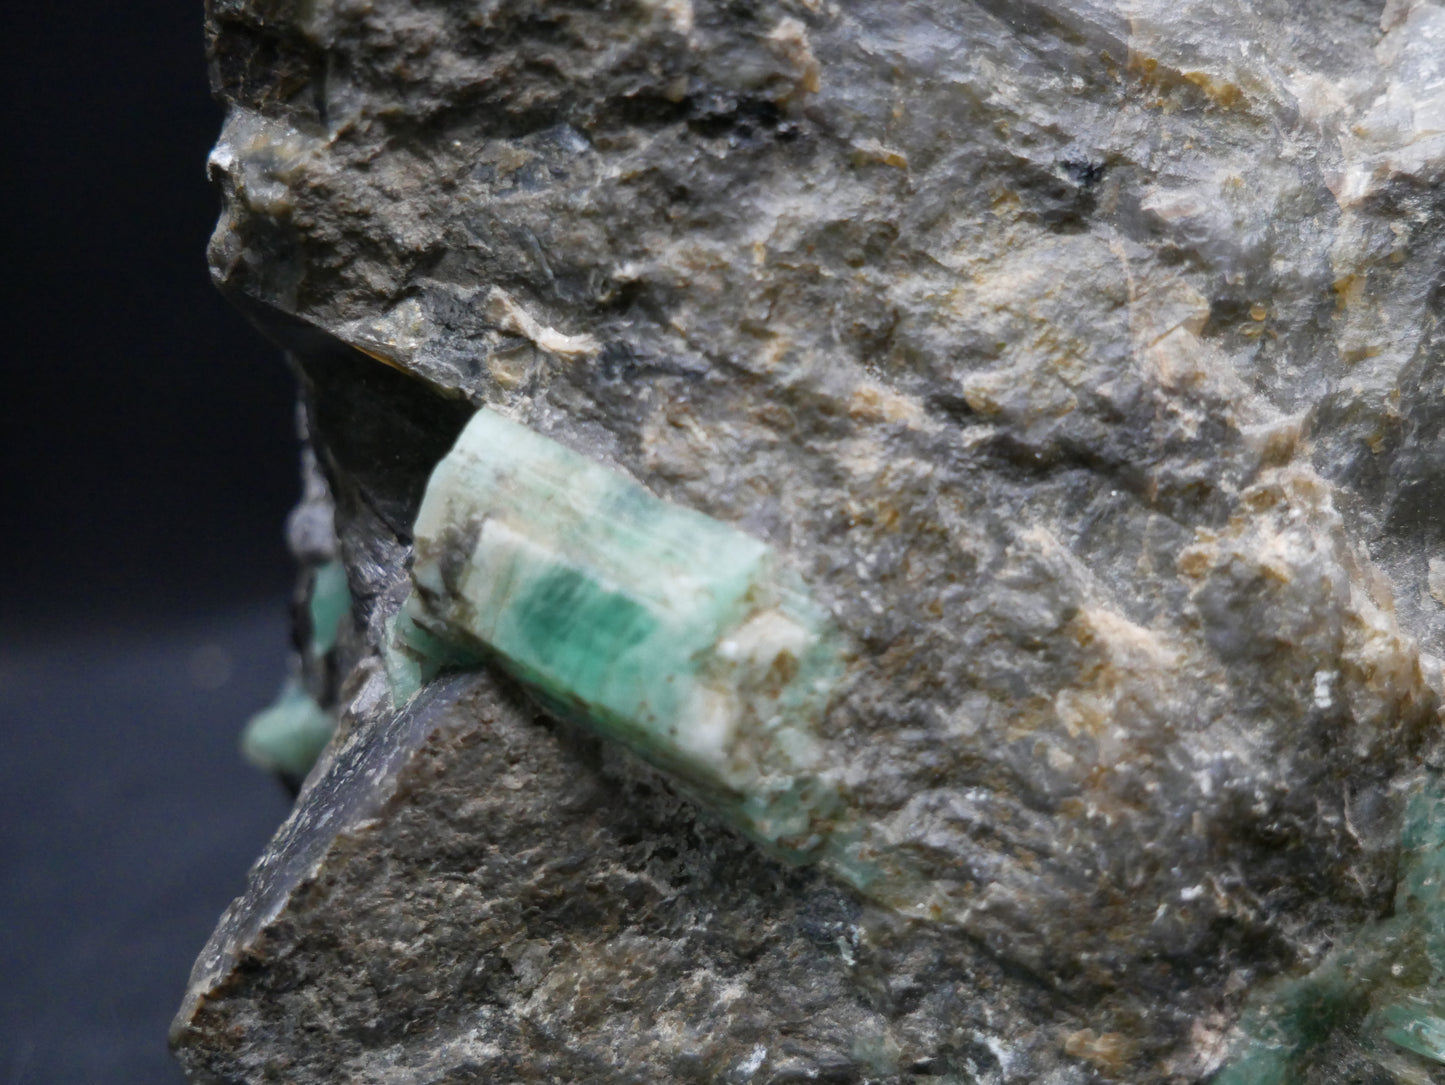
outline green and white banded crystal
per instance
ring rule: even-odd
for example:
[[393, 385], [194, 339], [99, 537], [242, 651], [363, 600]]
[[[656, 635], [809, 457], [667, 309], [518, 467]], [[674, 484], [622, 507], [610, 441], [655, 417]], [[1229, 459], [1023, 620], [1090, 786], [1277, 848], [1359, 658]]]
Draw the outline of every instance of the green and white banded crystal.
[[820, 771], [823, 757], [814, 730], [841, 672], [837, 644], [825, 614], [768, 545], [718, 520], [659, 499], [638, 483], [490, 410], [481, 410], [431, 476], [416, 523], [412, 597], [394, 625], [391, 671], [396, 696], [406, 698], [437, 664], [437, 645], [449, 645], [456, 662], [470, 654], [494, 660], [552, 709], [622, 743], [669, 774], [753, 838], [788, 856], [814, 857], [831, 830], [838, 799]]

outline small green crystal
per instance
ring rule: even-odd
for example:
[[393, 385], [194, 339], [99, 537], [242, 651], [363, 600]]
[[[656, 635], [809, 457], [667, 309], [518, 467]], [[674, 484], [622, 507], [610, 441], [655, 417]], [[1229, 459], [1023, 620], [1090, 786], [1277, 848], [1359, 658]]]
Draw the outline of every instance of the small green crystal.
[[1438, 1063], [1445, 1063], [1445, 1020], [1437, 1014], [1442, 1007], [1438, 998], [1433, 1007], [1429, 1008], [1404, 1004], [1393, 1005], [1387, 1008], [1382, 1015], [1385, 1026], [1383, 1034], [1386, 1039], [1399, 1046]]
[[312, 656], [319, 659], [334, 648], [342, 620], [351, 608], [352, 602], [345, 567], [340, 561], [333, 560], [318, 566], [313, 576], [309, 601], [309, 613], [311, 628], [311, 640], [309, 650]]
[[1310, 1056], [1337, 1031], [1401, 1080], [1422, 1080], [1418, 1068], [1400, 1067], [1400, 1060], [1420, 1056], [1432, 1063], [1445, 1063], [1445, 778], [1432, 771], [1423, 775], [1409, 798], [1402, 823], [1399, 872], [1393, 914], [1350, 933], [1309, 973], [1272, 982], [1256, 993], [1241, 1020], [1235, 1059], [1213, 1079], [1213, 1085], [1292, 1085], [1305, 1080]]
[[[307, 692], [298, 676], [288, 680], [274, 703], [250, 719], [242, 734], [242, 752], [253, 764], [282, 778], [294, 790], [309, 772], [335, 729], [335, 718]], [[335, 559], [316, 567], [310, 578], [307, 610], [311, 637], [302, 650], [305, 666], [317, 666], [335, 649], [342, 621], [353, 605], [344, 564]]]
[[253, 764], [297, 783], [305, 777], [330, 738], [336, 722], [296, 681], [287, 684], [273, 704], [250, 719], [242, 734], [242, 752]]
[[435, 644], [455, 645], [498, 662], [552, 709], [624, 744], [670, 774], [757, 840], [784, 854], [805, 857], [822, 845], [837, 798], [818, 773], [820, 753], [813, 731], [840, 672], [838, 650], [824, 614], [767, 545], [717, 520], [657, 498], [636, 482], [487, 409], [478, 413], [431, 476], [415, 526], [414, 594], [396, 624], [389, 671], [397, 699], [405, 699], [424, 679], [423, 664], [435, 667]]
[[476, 666], [481, 660], [479, 653], [452, 641], [445, 640], [418, 626], [412, 616], [413, 606], [403, 606], [387, 623], [387, 639], [383, 660], [393, 700], [398, 706], [408, 701], [441, 671], [448, 669], [464, 669]]

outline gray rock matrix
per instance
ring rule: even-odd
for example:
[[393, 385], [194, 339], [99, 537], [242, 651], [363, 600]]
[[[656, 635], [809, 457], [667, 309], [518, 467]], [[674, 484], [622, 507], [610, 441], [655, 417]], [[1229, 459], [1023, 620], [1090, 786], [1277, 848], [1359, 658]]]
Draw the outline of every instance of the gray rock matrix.
[[[1445, 340], [1438, 324], [1445, 259], [1445, 5], [1395, 0], [209, 0], [213, 85], [230, 112], [210, 165], [227, 201], [209, 253], [216, 282], [288, 350], [301, 379], [311, 478], [291, 535], [303, 563], [343, 559], [355, 604], [335, 652], [305, 676], [340, 732], [198, 962], [171, 1040], [195, 1083], [1026, 1083], [1203, 1082], [1234, 1056], [1234, 1023], [1265, 980], [1305, 973], [1343, 936], [1391, 906], [1402, 792], [1435, 755], [1445, 622]], [[776, 547], [832, 615], [847, 644], [847, 676], [820, 729], [839, 754], [838, 785], [907, 859], [966, 905], [955, 923], [903, 918], [812, 868], [788, 866], [747, 843], [628, 754], [536, 709], [524, 692], [486, 669], [447, 675], [394, 711], [377, 653], [406, 590], [411, 523], [429, 472], [476, 406], [486, 405]]]

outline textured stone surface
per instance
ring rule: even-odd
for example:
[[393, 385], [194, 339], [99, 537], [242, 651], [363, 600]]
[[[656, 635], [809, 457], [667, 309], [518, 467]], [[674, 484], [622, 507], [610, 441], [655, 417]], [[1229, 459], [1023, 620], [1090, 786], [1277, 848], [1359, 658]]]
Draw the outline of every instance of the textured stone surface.
[[[1290, 992], [1324, 990], [1352, 946], [1377, 946], [1398, 905], [1402, 814], [1437, 746], [1445, 573], [1445, 358], [1436, 324], [1445, 236], [1445, 8], [1431, 2], [853, 0], [407, 3], [212, 1], [214, 81], [231, 110], [211, 165], [228, 199], [210, 253], [218, 282], [290, 351], [301, 377], [317, 473], [292, 535], [308, 567], [341, 557], [354, 603], [332, 646], [302, 668], [306, 691], [341, 724], [288, 823], [198, 964], [173, 1040], [195, 1081], [578, 1082], [1193, 1082], [1256, 1057]], [[522, 691], [485, 668], [434, 680], [398, 715], [380, 654], [409, 586], [412, 528], [428, 475], [480, 405], [767, 544], [801, 576], [842, 637], [846, 672], [819, 728], [839, 793], [952, 910], [942, 923], [860, 894], [817, 868], [780, 866], [621, 749], [542, 716]], [[1439, 1065], [1388, 1030], [1430, 1030], [1427, 1011], [1402, 1024], [1395, 992], [1344, 1000], [1317, 1031], [1285, 1039], [1275, 1069], [1300, 1081], [1431, 1081]], [[1433, 998], [1430, 974], [1390, 958], [1416, 1002]]]

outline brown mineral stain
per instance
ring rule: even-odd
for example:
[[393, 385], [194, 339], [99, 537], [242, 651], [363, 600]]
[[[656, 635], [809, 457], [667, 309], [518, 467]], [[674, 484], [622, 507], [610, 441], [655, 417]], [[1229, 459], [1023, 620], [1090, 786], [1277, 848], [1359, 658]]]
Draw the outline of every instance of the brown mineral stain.
[[991, 205], [995, 214], [1002, 214], [1014, 212], [1022, 208], [1022, 200], [1018, 193], [1010, 189], [1002, 189], [992, 194]]
[[1086, 1061], [1108, 1074], [1115, 1075], [1131, 1061], [1137, 1052], [1137, 1043], [1120, 1033], [1114, 1032], [1096, 1033], [1091, 1029], [1084, 1029], [1072, 1033], [1065, 1038], [1064, 1047], [1066, 1055]]
[[812, 51], [806, 25], [794, 18], [788, 17], [781, 20], [768, 36], [768, 41], [776, 55], [792, 68], [793, 90], [787, 97], [797, 97], [817, 93], [821, 86], [821, 65]]
[[888, 388], [872, 383], [861, 383], [851, 394], [848, 405], [849, 416], [858, 421], [897, 423], [909, 423], [921, 419], [923, 412], [921, 406], [915, 401]]
[[1366, 344], [1361, 346], [1341, 351], [1341, 360], [1350, 364], [1376, 357], [1382, 353], [1383, 347], [1378, 344]]
[[1188, 82], [1200, 88], [1210, 99], [1223, 108], [1230, 109], [1239, 105], [1243, 99], [1243, 94], [1239, 86], [1231, 82], [1217, 79], [1205, 71], [1183, 72], [1183, 78]]
[[352, 343], [352, 346], [361, 353], [392, 368], [409, 376], [413, 375], [411, 371], [395, 359], [374, 349]]
[[880, 164], [903, 170], [908, 170], [908, 159], [901, 151], [883, 144], [876, 139], [866, 138], [854, 142], [853, 147], [852, 160], [855, 165]]
[[1365, 277], [1353, 274], [1346, 274], [1334, 282], [1333, 287], [1336, 297], [1336, 304], [1337, 310], [1342, 310], [1359, 302], [1363, 295], [1366, 283]]

